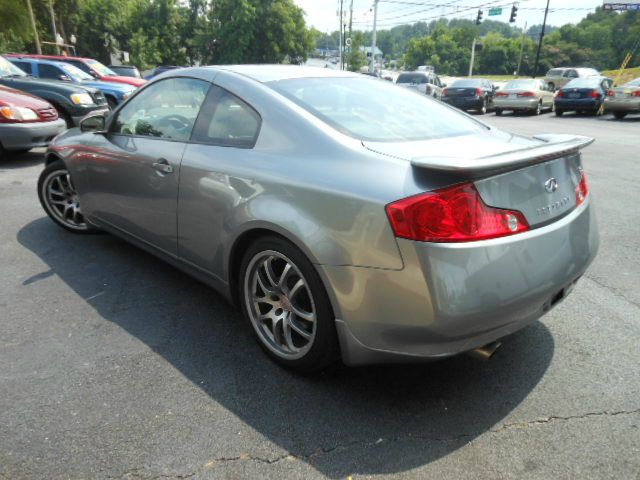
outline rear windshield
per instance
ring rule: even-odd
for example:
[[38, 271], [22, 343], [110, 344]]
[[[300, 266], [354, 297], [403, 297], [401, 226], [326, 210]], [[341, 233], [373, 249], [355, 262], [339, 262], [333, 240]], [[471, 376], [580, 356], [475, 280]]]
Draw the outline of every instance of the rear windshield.
[[398, 76], [396, 83], [409, 83], [420, 84], [427, 83], [427, 78], [424, 74], [414, 73], [403, 73]]
[[508, 82], [502, 90], [511, 89], [535, 89], [539, 88], [540, 84], [537, 80], [514, 80]]
[[579, 78], [572, 80], [566, 84], [564, 88], [594, 88], [598, 87], [601, 83], [603, 79], [596, 77], [588, 77], [584, 78]]
[[627, 83], [626, 82], [625, 86], [630, 87], [635, 87], [640, 86], [640, 78], [637, 78]]
[[563, 70], [561, 69], [552, 69], [547, 72], [547, 76], [561, 76], [563, 72]]
[[388, 83], [365, 77], [348, 78], [300, 78], [268, 82], [267, 85], [342, 133], [361, 140], [386, 142], [422, 140], [462, 135], [487, 130], [486, 126], [431, 98], [417, 92]]
[[467, 79], [465, 80], [458, 80], [453, 82], [451, 86], [452, 87], [457, 88], [474, 87], [472, 88], [483, 87], [482, 80], [478, 79]]

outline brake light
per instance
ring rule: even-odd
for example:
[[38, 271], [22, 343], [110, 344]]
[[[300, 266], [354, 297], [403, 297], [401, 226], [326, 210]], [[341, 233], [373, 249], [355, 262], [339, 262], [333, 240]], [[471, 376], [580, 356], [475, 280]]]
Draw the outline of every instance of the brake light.
[[476, 95], [479, 96], [483, 96], [484, 94], [483, 90], [479, 88], [477, 88], [476, 91]]
[[632, 95], [632, 96], [636, 97], [640, 97], [640, 90], [637, 90], [633, 92]]
[[613, 90], [608, 90], [607, 95], [610, 97], [615, 97], [615, 91]]
[[559, 90], [556, 95], [556, 97], [564, 97], [564, 92], [561, 90]]
[[589, 188], [586, 173], [582, 170], [580, 182], [576, 188], [576, 206], [581, 205], [589, 194]]
[[535, 96], [534, 92], [520, 92], [522, 93], [518, 93], [518, 97], [533, 97]]
[[601, 97], [601, 93], [595, 90], [594, 89], [591, 93], [591, 97], [594, 98], [599, 98]]
[[442, 91], [442, 95], [444, 96], [447, 96], [448, 94], [448, 88], [446, 88]]
[[498, 92], [497, 94], [496, 92], [496, 97], [508, 97], [509, 95], [508, 93], [502, 92]]
[[494, 208], [485, 204], [473, 183], [465, 183], [456, 186], [412, 196], [392, 203], [385, 208], [396, 237], [420, 241], [437, 242], [465, 242], [489, 239], [510, 235], [528, 230], [529, 226], [523, 214], [519, 211]]

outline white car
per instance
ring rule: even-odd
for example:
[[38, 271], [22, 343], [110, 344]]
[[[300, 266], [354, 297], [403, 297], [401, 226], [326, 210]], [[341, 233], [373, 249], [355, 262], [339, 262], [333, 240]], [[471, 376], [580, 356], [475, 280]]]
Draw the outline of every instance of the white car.
[[435, 98], [440, 99], [442, 95], [442, 91], [446, 84], [442, 83], [439, 77], [435, 73], [426, 71], [415, 71], [411, 72], [404, 72], [400, 74], [396, 80], [396, 84], [407, 88], [411, 88], [427, 95], [433, 96]]

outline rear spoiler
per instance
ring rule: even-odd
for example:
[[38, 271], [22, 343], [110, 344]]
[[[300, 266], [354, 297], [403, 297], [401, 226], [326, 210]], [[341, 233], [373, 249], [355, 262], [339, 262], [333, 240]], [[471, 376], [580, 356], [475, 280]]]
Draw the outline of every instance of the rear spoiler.
[[514, 151], [478, 158], [450, 157], [416, 157], [411, 160], [411, 164], [415, 167], [437, 170], [443, 173], [450, 173], [469, 178], [474, 178], [501, 173], [567, 156], [575, 155], [581, 149], [593, 143], [594, 139], [589, 137], [583, 136], [560, 134], [541, 134], [531, 138], [545, 143]]

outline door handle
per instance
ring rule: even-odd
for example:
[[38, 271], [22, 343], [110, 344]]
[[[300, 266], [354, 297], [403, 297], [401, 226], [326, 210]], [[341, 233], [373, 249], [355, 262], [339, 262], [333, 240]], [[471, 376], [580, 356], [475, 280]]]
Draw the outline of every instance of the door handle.
[[173, 168], [166, 159], [161, 158], [156, 162], [153, 163], [152, 166], [154, 169], [162, 173], [169, 174], [169, 173], [173, 173]]

